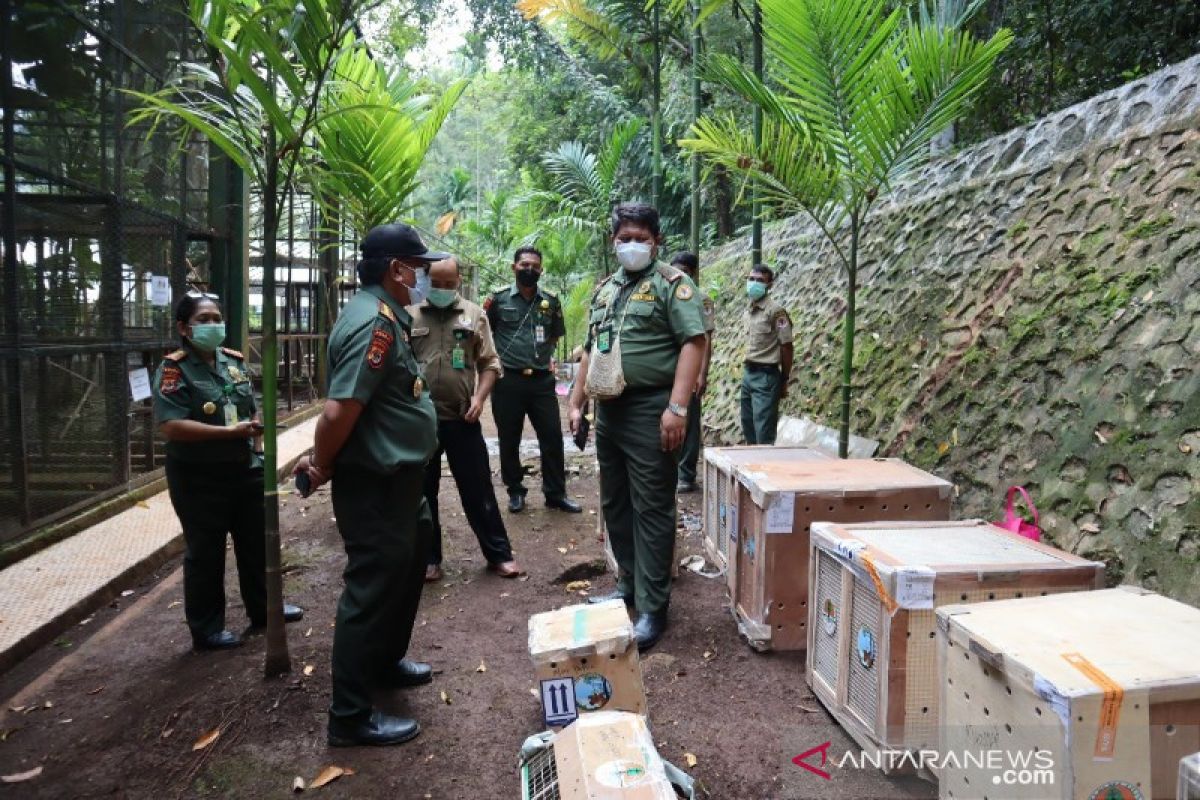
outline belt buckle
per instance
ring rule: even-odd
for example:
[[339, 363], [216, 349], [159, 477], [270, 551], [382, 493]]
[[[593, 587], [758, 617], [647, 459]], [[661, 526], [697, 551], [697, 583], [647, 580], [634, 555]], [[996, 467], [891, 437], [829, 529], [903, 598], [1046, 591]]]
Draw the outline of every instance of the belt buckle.
[[521, 372], [522, 375], [527, 377], [533, 374], [533, 368], [524, 368]]

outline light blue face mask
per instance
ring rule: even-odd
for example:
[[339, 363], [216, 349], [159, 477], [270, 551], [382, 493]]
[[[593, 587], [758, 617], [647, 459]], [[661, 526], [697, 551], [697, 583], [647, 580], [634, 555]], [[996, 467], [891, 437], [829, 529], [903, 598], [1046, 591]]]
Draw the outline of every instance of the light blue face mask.
[[191, 326], [190, 342], [197, 348], [205, 352], [213, 352], [224, 342], [226, 335], [226, 325], [222, 323], [198, 323]]
[[413, 305], [418, 305], [424, 301], [428, 296], [430, 291], [430, 279], [428, 269], [414, 269], [415, 275], [415, 285], [412, 287], [408, 287], [409, 303]]
[[431, 304], [440, 308], [447, 308], [453, 304], [457, 298], [457, 290], [438, 288], [430, 288], [428, 291], [428, 299]]
[[746, 293], [751, 300], [758, 300], [762, 298], [767, 294], [768, 288], [766, 284], [757, 281], [747, 280], [746, 289]]

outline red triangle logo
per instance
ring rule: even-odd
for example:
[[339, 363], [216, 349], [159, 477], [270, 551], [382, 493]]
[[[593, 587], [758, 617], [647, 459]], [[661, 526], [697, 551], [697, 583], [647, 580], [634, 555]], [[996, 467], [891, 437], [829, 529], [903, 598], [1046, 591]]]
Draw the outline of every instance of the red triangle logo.
[[807, 762], [808, 758], [820, 752], [820, 766], [824, 766], [827, 762], [828, 758], [828, 750], [831, 745], [831, 741], [827, 741], [800, 754], [792, 759], [793, 763], [817, 775], [826, 780], [831, 780], [831, 774], [822, 769]]

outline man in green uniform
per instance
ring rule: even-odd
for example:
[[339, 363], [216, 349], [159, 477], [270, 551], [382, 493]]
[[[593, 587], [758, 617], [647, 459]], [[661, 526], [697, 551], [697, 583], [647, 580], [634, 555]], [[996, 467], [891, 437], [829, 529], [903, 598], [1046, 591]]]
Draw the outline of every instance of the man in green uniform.
[[333, 746], [398, 744], [416, 736], [420, 729], [415, 720], [389, 715], [373, 708], [372, 689], [416, 685], [431, 681], [431, 667], [405, 658], [419, 602], [432, 534], [431, 515], [423, 496], [424, 468], [436, 448], [436, 412], [410, 344], [411, 319], [404, 306], [422, 302], [427, 294], [429, 263], [447, 258], [447, 254], [429, 252], [414, 229], [401, 223], [374, 227], [363, 240], [358, 272], [362, 287], [341, 312], [329, 338], [329, 393], [316, 430], [313, 454], [300, 460], [295, 473], [305, 473], [314, 488], [332, 478], [333, 507], [346, 550], [345, 586], [337, 609], [332, 658], [332, 692], [327, 741]]
[[453, 257], [430, 266], [431, 289], [426, 302], [407, 308], [412, 317], [412, 346], [429, 384], [428, 388], [438, 412], [438, 448], [427, 466], [424, 492], [432, 517], [435, 537], [424, 580], [435, 581], [442, 579], [442, 535], [438, 507], [443, 452], [457, 485], [464, 513], [487, 561], [489, 571], [506, 578], [517, 578], [525, 573], [514, 559], [511, 544], [496, 500], [489, 459], [479, 420], [486, 400], [502, 370], [483, 308], [463, 298], [458, 292], [461, 281], [458, 264]]
[[516, 251], [512, 267], [516, 283], [493, 293], [484, 303], [504, 372], [492, 393], [492, 409], [498, 432], [502, 478], [509, 493], [509, 511], [515, 513], [525, 509], [525, 491], [519, 451], [525, 416], [529, 417], [539, 443], [543, 492], [547, 507], [578, 514], [582, 508], [566, 496], [564, 447], [552, 362], [555, 345], [565, 330], [560, 302], [555, 296], [540, 289], [538, 285], [542, 271], [542, 254], [535, 247], [525, 246]]
[[[586, 395], [598, 396], [600, 371], [622, 369], [625, 388], [616, 397], [596, 398], [596, 445], [604, 519], [619, 569], [616, 594], [592, 599], [597, 602], [618, 597], [637, 608], [634, 634], [642, 651], [653, 646], [665, 631], [670, 592], [670, 569], [675, 545], [677, 452], [685, 436], [689, 405], [702, 366], [705, 338], [703, 307], [694, 283], [681, 271], [655, 261], [662, 239], [657, 211], [647, 204], [619, 204], [612, 216], [613, 247], [621, 269], [598, 286], [592, 297], [587, 338], [577, 380], [570, 399], [571, 431], [579, 430]], [[588, 374], [594, 361], [597, 371]]]
[[[696, 481], [702, 434], [701, 428], [702, 398], [706, 390], [712, 347], [712, 337], [715, 326], [715, 309], [713, 300], [700, 292], [706, 333], [704, 355], [701, 369], [688, 411], [687, 433], [680, 454], [677, 493], [695, 492], [698, 487]], [[696, 254], [684, 251], [674, 255], [670, 265], [684, 271], [698, 286], [698, 258]]]
[[793, 330], [789, 314], [768, 294], [775, 275], [769, 267], [759, 264], [753, 267], [747, 281], [747, 294], [750, 300], [746, 313], [747, 342], [741, 396], [741, 416], [744, 438], [747, 444], [774, 444], [776, 438], [779, 402], [785, 395], [793, 364]]

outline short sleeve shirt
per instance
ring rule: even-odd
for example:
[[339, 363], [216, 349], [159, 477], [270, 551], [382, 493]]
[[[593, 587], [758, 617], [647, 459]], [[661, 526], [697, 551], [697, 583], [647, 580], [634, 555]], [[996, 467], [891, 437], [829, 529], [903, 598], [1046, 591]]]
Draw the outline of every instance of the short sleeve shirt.
[[428, 302], [407, 309], [412, 318], [411, 342], [414, 353], [428, 382], [428, 387], [441, 420], [460, 420], [468, 409], [475, 390], [477, 373], [488, 371], [502, 372], [487, 318], [481, 307], [460, 297], [450, 307], [440, 308]]
[[683, 271], [659, 263], [640, 273], [628, 274], [622, 268], [596, 290], [591, 304], [586, 350], [591, 350], [601, 329], [607, 327], [614, 341], [620, 341], [622, 369], [628, 388], [669, 388], [673, 385], [679, 352], [686, 341], [706, 332], [702, 301], [694, 283]]
[[436, 449], [436, 414], [419, 366], [410, 345], [411, 318], [405, 310], [378, 285], [365, 287], [351, 299], [339, 315], [329, 338], [329, 398], [337, 400], [353, 399], [363, 404], [364, 409], [345, 444], [334, 461], [337, 466], [348, 465], [388, 474], [402, 467], [424, 465]]
[[751, 302], [746, 312], [745, 321], [747, 332], [746, 360], [762, 364], [781, 364], [781, 345], [791, 344], [794, 339], [792, 321], [784, 308], [768, 295], [760, 300]]
[[557, 297], [538, 288], [529, 301], [522, 296], [518, 287], [514, 285], [495, 292], [488, 300], [485, 307], [501, 362], [506, 370], [520, 370], [529, 368], [541, 370], [549, 369], [556, 341], [565, 334], [565, 325], [560, 302]]
[[[251, 420], [257, 409], [253, 388], [241, 353], [227, 348], [219, 348], [214, 355], [214, 364], [210, 366], [194, 349], [188, 347], [171, 353], [158, 367], [152, 385], [154, 415], [159, 424], [169, 421], [189, 419], [211, 425], [219, 426]], [[253, 453], [252, 440], [248, 438], [244, 440], [224, 440], [191, 442], [167, 441], [166, 448], [167, 457], [189, 462], [256, 464], [261, 462]]]

